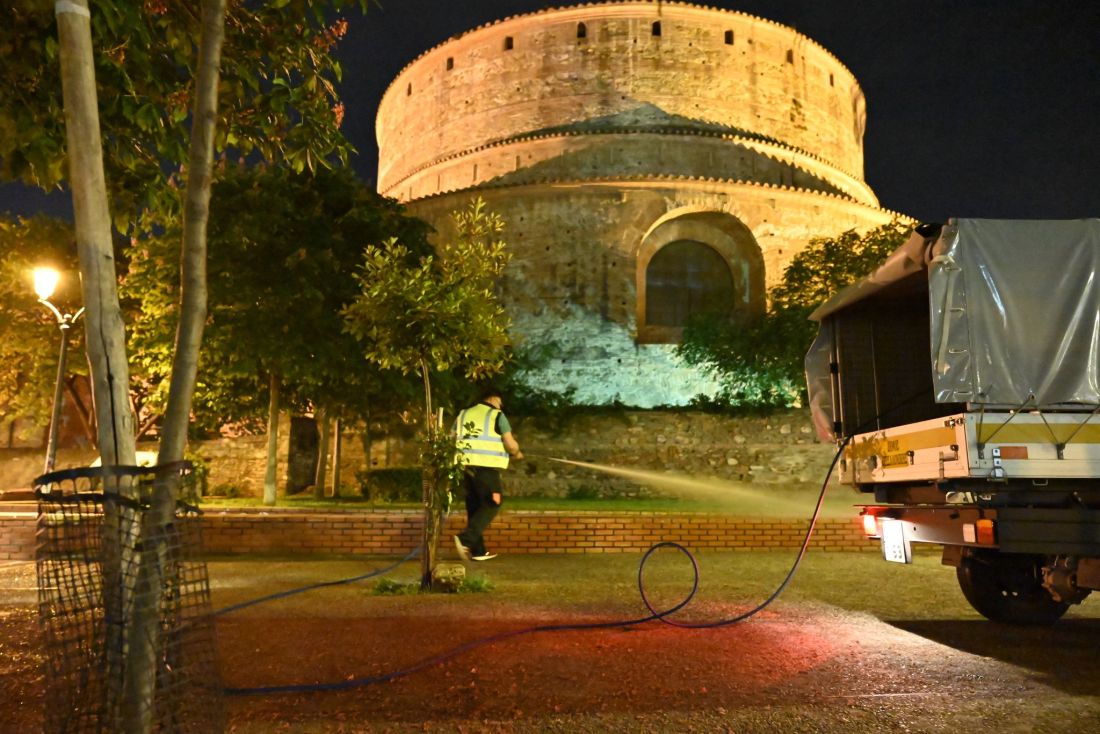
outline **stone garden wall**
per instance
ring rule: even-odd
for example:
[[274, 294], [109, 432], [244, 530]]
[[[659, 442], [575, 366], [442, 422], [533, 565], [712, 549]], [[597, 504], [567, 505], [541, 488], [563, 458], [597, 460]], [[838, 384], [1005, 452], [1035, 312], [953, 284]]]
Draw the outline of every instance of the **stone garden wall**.
[[[653, 492], [635, 481], [551, 461], [551, 457], [606, 465], [622, 469], [678, 473], [763, 486], [799, 486], [819, 484], [833, 454], [833, 446], [815, 441], [807, 410], [782, 411], [766, 417], [735, 417], [695, 411], [604, 411], [550, 419], [512, 416], [514, 431], [529, 459], [514, 463], [506, 475], [508, 490], [513, 496], [582, 497], [605, 496], [645, 496]], [[265, 436], [245, 436], [196, 443], [191, 449], [210, 464], [209, 490], [214, 493], [257, 497], [262, 493], [266, 445]], [[1, 449], [0, 454], [0, 490], [27, 489], [42, 469], [42, 449]], [[414, 466], [415, 446], [406, 436], [378, 431], [371, 443], [371, 470]], [[343, 495], [359, 495], [359, 481], [367, 466], [361, 433], [349, 431], [344, 434], [341, 466]], [[95, 457], [94, 451], [70, 449], [59, 452], [58, 468], [88, 465]], [[278, 486], [282, 492], [286, 482], [287, 430], [281, 430]]]

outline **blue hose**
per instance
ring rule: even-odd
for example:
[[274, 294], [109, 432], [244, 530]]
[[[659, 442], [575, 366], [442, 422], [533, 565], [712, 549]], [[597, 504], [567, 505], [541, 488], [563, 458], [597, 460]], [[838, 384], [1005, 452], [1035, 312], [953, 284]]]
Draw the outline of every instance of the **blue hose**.
[[226, 607], [213, 612], [209, 616], [216, 617], [266, 602], [288, 597], [320, 588], [349, 584], [378, 576], [396, 568], [411, 559], [417, 557], [420, 553], [420, 547], [418, 546], [399, 561], [380, 569], [354, 577], [318, 583], [272, 594]]

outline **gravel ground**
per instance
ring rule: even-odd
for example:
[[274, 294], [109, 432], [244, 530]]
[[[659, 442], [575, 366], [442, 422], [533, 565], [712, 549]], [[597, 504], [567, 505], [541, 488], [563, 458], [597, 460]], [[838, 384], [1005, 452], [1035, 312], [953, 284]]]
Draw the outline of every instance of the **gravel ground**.
[[[803, 581], [747, 623], [713, 630], [684, 630], [653, 622], [592, 630], [519, 634], [442, 659], [395, 681], [338, 692], [229, 698], [230, 732], [845, 732], [999, 733], [1100, 731], [1100, 614], [1087, 601], [1056, 626], [1042, 629], [1014, 628], [985, 622], [955, 600], [952, 574], [934, 559], [921, 559], [909, 577], [868, 554], [819, 554], [808, 559]], [[637, 617], [639, 608], [628, 583], [612, 583], [638, 559], [512, 557], [486, 565], [495, 587], [488, 594], [373, 596], [365, 585], [334, 587], [226, 615], [217, 622], [223, 682], [236, 687], [341, 681], [405, 668], [487, 635], [510, 635], [533, 626]], [[41, 658], [35, 623], [33, 565], [0, 564], [0, 732], [35, 731], [41, 726]], [[311, 581], [345, 577], [362, 570], [363, 561], [218, 561], [210, 563], [215, 607]], [[686, 620], [711, 621], [746, 611], [772, 579], [759, 577], [786, 562], [785, 556], [711, 554], [703, 558], [705, 584], [721, 590], [688, 609]], [[676, 599], [684, 579], [664, 579], [656, 568], [652, 587], [655, 598]], [[919, 579], [928, 589], [896, 591], [889, 585], [897, 578]], [[836, 582], [838, 578], [869, 586], [856, 601]], [[733, 594], [729, 588], [756, 583], [751, 592]]]

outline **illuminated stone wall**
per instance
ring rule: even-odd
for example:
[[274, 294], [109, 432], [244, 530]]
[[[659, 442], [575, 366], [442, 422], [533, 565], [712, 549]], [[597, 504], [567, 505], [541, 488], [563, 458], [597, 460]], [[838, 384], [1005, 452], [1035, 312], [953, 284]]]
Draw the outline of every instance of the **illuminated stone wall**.
[[746, 314], [763, 310], [766, 288], [779, 280], [788, 262], [812, 237], [868, 229], [890, 220], [863, 179], [864, 98], [855, 78], [829, 51], [792, 29], [753, 16], [680, 3], [643, 1], [584, 5], [513, 17], [466, 32], [424, 53], [397, 76], [383, 97], [378, 114], [379, 191], [403, 201], [448, 236], [448, 213], [480, 195], [506, 220], [513, 259], [502, 287], [517, 339], [558, 345], [556, 359], [532, 379], [545, 389], [574, 389], [579, 400], [590, 403], [620, 402], [641, 407], [684, 404], [697, 394], [713, 394], [716, 386], [704, 375], [678, 362], [672, 352], [680, 330], [646, 323], [646, 268], [657, 251], [677, 239], [698, 242], [719, 252], [738, 284]]

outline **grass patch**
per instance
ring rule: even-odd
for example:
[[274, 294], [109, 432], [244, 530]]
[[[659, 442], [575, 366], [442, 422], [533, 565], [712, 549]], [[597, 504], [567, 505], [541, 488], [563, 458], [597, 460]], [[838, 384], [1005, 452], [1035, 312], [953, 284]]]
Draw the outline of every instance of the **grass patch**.
[[[407, 582], [399, 582], [384, 576], [374, 584], [370, 591], [371, 596], [409, 596], [421, 593], [419, 581]], [[488, 593], [494, 590], [495, 586], [491, 579], [485, 576], [480, 575], [463, 578], [461, 582], [452, 588], [445, 584], [440, 585], [440, 589], [434, 590], [442, 593], [476, 594]]]
[[419, 593], [420, 582], [403, 583], [395, 581], [389, 578], [383, 577], [376, 582], [371, 590], [371, 594], [377, 596], [398, 596], [411, 595]]
[[478, 576], [466, 577], [458, 587], [456, 592], [465, 594], [476, 593], [487, 593], [494, 590], [495, 587], [492, 581], [487, 576]]
[[[492, 561], [491, 578], [471, 577], [463, 594], [419, 594], [419, 571], [413, 564], [374, 582], [374, 587], [338, 586], [280, 601], [284, 614], [314, 614], [321, 607], [334, 616], [417, 614], [441, 604], [468, 609], [470, 614], [483, 614], [486, 602], [507, 610], [527, 606], [612, 619], [630, 619], [646, 613], [637, 589], [639, 553], [616, 554], [573, 554], [503, 555]], [[774, 610], [794, 604], [825, 605], [872, 615], [883, 620], [980, 620], [959, 589], [953, 568], [942, 566], [937, 553], [919, 553], [911, 565], [901, 566], [884, 561], [878, 552], [842, 553], [810, 551]], [[696, 551], [701, 581], [695, 600], [676, 617], [684, 621], [712, 621], [766, 599], [785, 578], [797, 554], [796, 548], [782, 551]], [[224, 606], [295, 585], [348, 577], [387, 561], [312, 560], [274, 561], [233, 559], [212, 560], [210, 570], [212, 580], [242, 579], [243, 585], [215, 585], [214, 606]], [[643, 573], [646, 593], [658, 609], [674, 606], [692, 589], [691, 563], [679, 552], [663, 549], [653, 554]], [[1100, 603], [1090, 599], [1070, 610], [1069, 617], [1100, 618]], [[380, 605], [363, 607], [363, 595], [388, 598]]]
[[[318, 499], [309, 494], [278, 497], [275, 507], [302, 509], [358, 509], [365, 510], [412, 509], [421, 507], [420, 502], [404, 501], [379, 501], [358, 496], [330, 497]], [[267, 508], [260, 497], [240, 497], [230, 498], [218, 496], [207, 496], [199, 503], [202, 508], [214, 509], [218, 508], [235, 509], [255, 508], [262, 509]]]

